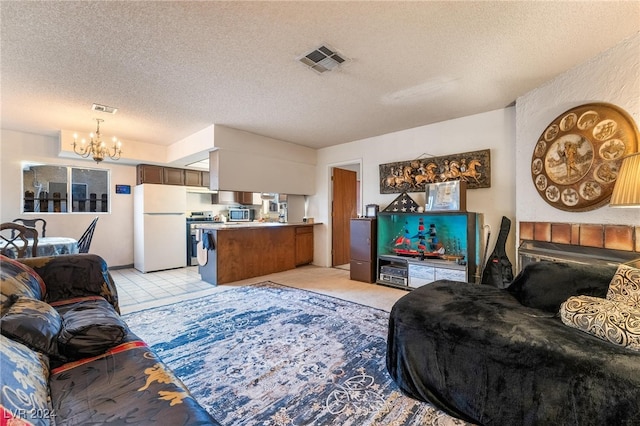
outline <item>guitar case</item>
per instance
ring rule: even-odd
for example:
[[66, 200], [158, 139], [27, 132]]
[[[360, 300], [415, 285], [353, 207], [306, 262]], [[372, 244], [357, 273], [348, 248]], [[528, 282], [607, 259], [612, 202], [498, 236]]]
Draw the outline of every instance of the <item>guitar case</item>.
[[491, 285], [495, 287], [503, 289], [509, 286], [514, 277], [511, 263], [506, 254], [505, 247], [510, 228], [511, 221], [507, 217], [503, 216], [499, 233], [493, 252], [488, 259], [482, 274], [481, 284]]

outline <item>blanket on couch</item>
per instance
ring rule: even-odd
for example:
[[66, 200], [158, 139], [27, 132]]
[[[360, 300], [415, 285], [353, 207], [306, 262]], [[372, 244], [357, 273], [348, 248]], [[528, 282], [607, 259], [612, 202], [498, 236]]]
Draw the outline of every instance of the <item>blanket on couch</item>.
[[440, 281], [415, 290], [400, 299], [392, 309], [389, 326], [387, 364], [389, 372], [402, 390], [416, 399], [431, 402], [453, 415], [468, 421], [486, 425], [520, 424], [623, 425], [638, 424], [640, 397], [640, 354], [607, 342], [563, 324], [557, 314], [549, 311], [523, 306], [512, 293], [494, 287], [449, 281]]

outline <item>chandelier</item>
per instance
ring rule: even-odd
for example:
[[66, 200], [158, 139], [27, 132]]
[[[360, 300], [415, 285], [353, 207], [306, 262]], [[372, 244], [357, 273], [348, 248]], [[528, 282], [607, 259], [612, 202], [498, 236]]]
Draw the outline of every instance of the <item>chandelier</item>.
[[96, 119], [97, 123], [97, 129], [95, 135], [90, 132], [90, 140], [87, 146], [86, 139], [82, 139], [78, 145], [77, 141], [78, 135], [74, 133], [73, 149], [76, 154], [84, 158], [91, 156], [96, 163], [100, 163], [106, 157], [116, 160], [120, 159], [121, 153], [121, 142], [115, 137], [112, 138], [112, 145], [109, 149], [106, 144], [101, 140], [100, 127], [100, 123], [104, 121], [103, 119]]

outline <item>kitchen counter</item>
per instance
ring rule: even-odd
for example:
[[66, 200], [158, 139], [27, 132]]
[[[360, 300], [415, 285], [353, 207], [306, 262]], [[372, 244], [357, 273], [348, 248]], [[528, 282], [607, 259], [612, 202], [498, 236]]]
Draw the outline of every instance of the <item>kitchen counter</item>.
[[301, 222], [297, 223], [287, 222], [289, 223], [271, 222], [262, 222], [254, 221], [252, 222], [228, 222], [224, 223], [218, 222], [211, 222], [195, 223], [195, 229], [216, 229], [218, 230], [256, 228], [274, 227], [309, 226], [318, 225], [321, 223], [307, 223]]
[[283, 271], [313, 262], [313, 226], [319, 223], [242, 222], [212, 223], [203, 222], [194, 226], [202, 232], [202, 238], [207, 241], [208, 250], [200, 249], [199, 256], [202, 260], [206, 252], [206, 264], [203, 260], [199, 266], [199, 272], [203, 280], [212, 284], [222, 284]]

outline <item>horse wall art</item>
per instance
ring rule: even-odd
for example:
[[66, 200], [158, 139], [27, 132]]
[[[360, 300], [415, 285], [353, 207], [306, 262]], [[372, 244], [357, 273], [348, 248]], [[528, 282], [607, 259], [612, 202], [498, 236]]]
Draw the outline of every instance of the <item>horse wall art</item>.
[[425, 191], [426, 184], [456, 180], [461, 180], [467, 182], [467, 189], [486, 188], [491, 187], [490, 150], [476, 151], [437, 157], [420, 158], [413, 160], [379, 165], [380, 179], [380, 194]]

